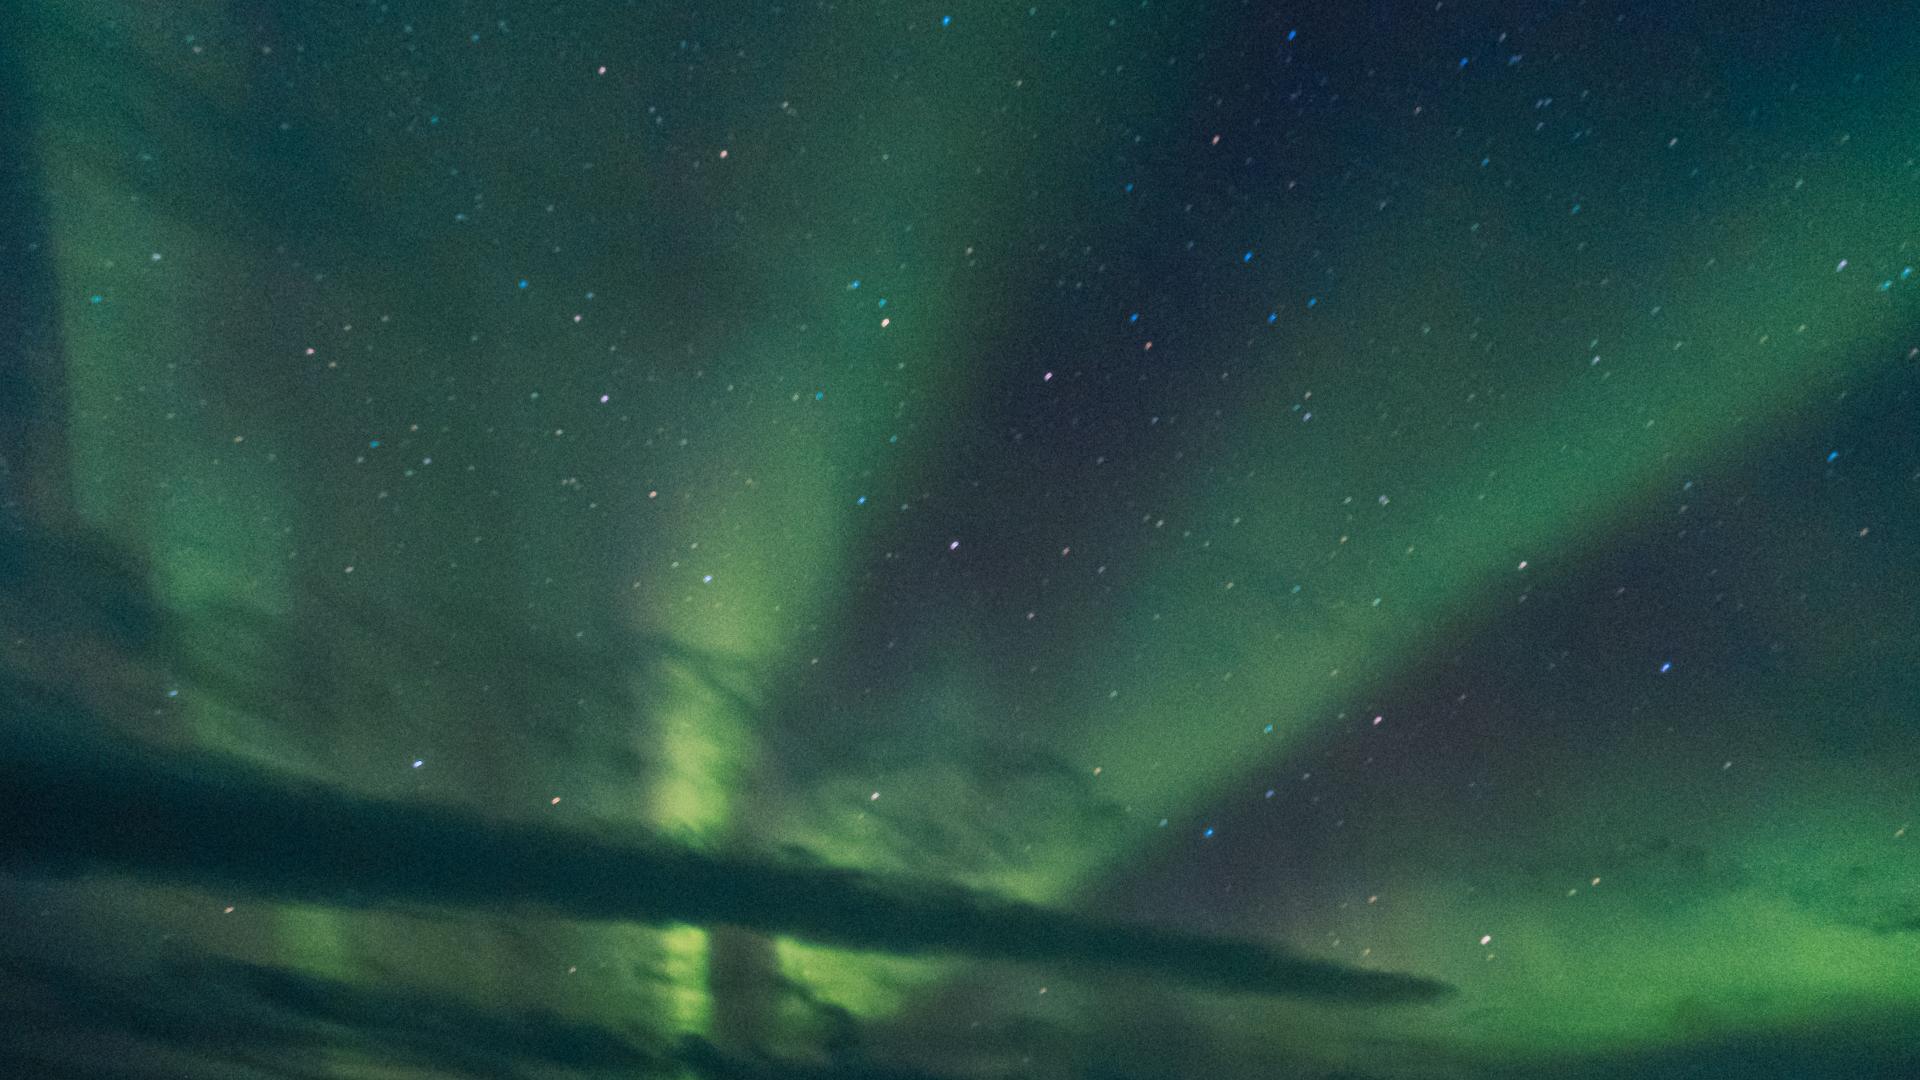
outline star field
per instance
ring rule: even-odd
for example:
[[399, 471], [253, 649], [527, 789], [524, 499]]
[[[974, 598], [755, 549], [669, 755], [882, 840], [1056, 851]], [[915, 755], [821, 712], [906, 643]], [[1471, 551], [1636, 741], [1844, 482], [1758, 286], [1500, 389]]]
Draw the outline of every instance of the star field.
[[54, 0], [0, 30], [0, 254], [14, 301], [0, 309], [0, 686], [10, 723], [0, 770], [0, 893], [15, 929], [0, 950], [9, 1075], [203, 1077], [1367, 1077], [1908, 1077], [1920, 1059], [1920, 728], [1920, 194], [1911, 19], [1884, 5], [1577, 3], [791, 5], [81, 4]]

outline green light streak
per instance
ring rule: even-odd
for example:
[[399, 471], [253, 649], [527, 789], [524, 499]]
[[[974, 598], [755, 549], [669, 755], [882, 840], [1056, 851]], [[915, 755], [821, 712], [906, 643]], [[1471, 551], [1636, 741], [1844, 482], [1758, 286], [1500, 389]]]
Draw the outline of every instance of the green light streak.
[[[1284, 464], [1299, 453], [1280, 443], [1253, 458], [1276, 462], [1259, 482], [1195, 503], [1192, 516], [1217, 528], [1216, 555], [1201, 566], [1171, 558], [1136, 592], [1133, 615], [1107, 655], [1129, 656], [1133, 633], [1158, 611], [1157, 635], [1186, 642], [1160, 653], [1167, 671], [1145, 675], [1127, 664], [1106, 671], [1107, 682], [1127, 688], [1089, 733], [1083, 759], [1102, 766], [1109, 797], [1189, 821], [1217, 784], [1323, 731], [1332, 713], [1414, 663], [1439, 629], [1474, 625], [1525, 587], [1527, 570], [1571, 560], [1665, 485], [1738, 456], [1744, 442], [1790, 425], [1834, 389], [1893, 361], [1887, 342], [1911, 312], [1860, 278], [1836, 275], [1824, 255], [1800, 254], [1785, 268], [1771, 263], [1729, 272], [1687, 292], [1696, 253], [1669, 275], [1677, 296], [1669, 321], [1643, 326], [1611, 349], [1621, 360], [1605, 383], [1584, 372], [1501, 407], [1508, 434], [1479, 455], [1435, 462], [1422, 452], [1356, 438], [1338, 444], [1345, 490], [1366, 505], [1380, 492], [1412, 493], [1367, 519], [1312, 535], [1292, 514], [1319, 522], [1324, 491], [1308, 490]], [[1718, 245], [1726, 229], [1700, 243], [1729, 257], [1747, 249], [1803, 253], [1805, 235], [1829, 236], [1836, 249], [1874, 251], [1878, 244], [1867, 222], [1911, 218], [1920, 205], [1885, 189], [1874, 196], [1833, 176], [1817, 179], [1790, 222], [1760, 206], [1741, 230], [1758, 238]], [[1234, 570], [1280, 583], [1287, 579], [1276, 563], [1306, 567], [1312, 613], [1303, 618], [1224, 587]], [[1067, 843], [1045, 855], [1062, 893], [1111, 864], [1116, 854]], [[1171, 678], [1195, 670], [1233, 670], [1232, 682]], [[1322, 410], [1363, 409], [1366, 403], [1322, 394]], [[1168, 716], [1215, 719], [1178, 725], [1171, 738], [1161, 721]], [[1257, 741], [1266, 722], [1275, 722], [1280, 744]], [[1273, 401], [1254, 414], [1289, 416], [1286, 404]]]

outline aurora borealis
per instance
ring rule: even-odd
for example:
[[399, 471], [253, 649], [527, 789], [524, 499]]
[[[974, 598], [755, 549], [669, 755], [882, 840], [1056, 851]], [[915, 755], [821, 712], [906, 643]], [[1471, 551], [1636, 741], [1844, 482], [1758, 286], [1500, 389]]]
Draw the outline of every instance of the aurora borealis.
[[1914, 29], [1896, 5], [1572, 3], [750, 5], [48, 0], [0, 28], [0, 260], [14, 301], [0, 306], [1, 752], [0, 1074], [92, 1078], [1342, 1078], [1913, 1077], [1920, 1069], [1920, 146]]

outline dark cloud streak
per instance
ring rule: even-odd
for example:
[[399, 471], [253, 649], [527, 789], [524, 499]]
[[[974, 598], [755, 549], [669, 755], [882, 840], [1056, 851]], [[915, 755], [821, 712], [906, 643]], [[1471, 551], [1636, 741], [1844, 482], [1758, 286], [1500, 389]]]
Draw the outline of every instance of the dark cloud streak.
[[755, 863], [665, 847], [634, 837], [598, 836], [536, 824], [491, 821], [441, 808], [364, 798], [311, 782], [282, 778], [214, 757], [140, 755], [105, 745], [79, 754], [70, 741], [34, 747], [17, 738], [0, 767], [0, 865], [17, 871], [121, 873], [195, 885], [235, 888], [279, 898], [354, 906], [413, 905], [461, 909], [539, 909], [578, 919], [730, 925], [852, 948], [908, 954], [954, 953], [974, 957], [1128, 970], [1222, 990], [1377, 1004], [1431, 1000], [1450, 992], [1447, 984], [1421, 977], [1351, 968], [1288, 954], [1259, 943], [1155, 927], [1107, 922], [935, 883], [896, 880], [852, 870]]

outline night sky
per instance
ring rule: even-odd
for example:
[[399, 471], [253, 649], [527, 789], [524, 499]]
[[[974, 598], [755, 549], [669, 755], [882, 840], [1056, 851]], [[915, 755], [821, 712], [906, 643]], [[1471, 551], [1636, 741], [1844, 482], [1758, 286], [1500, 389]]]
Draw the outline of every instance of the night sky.
[[0, 1075], [65, 1080], [712, 1080], [1913, 1078], [1920, 1070], [1920, 39], [1905, 5], [1826, 2], [900, 2], [44, 0], [0, 22], [0, 1027]]

